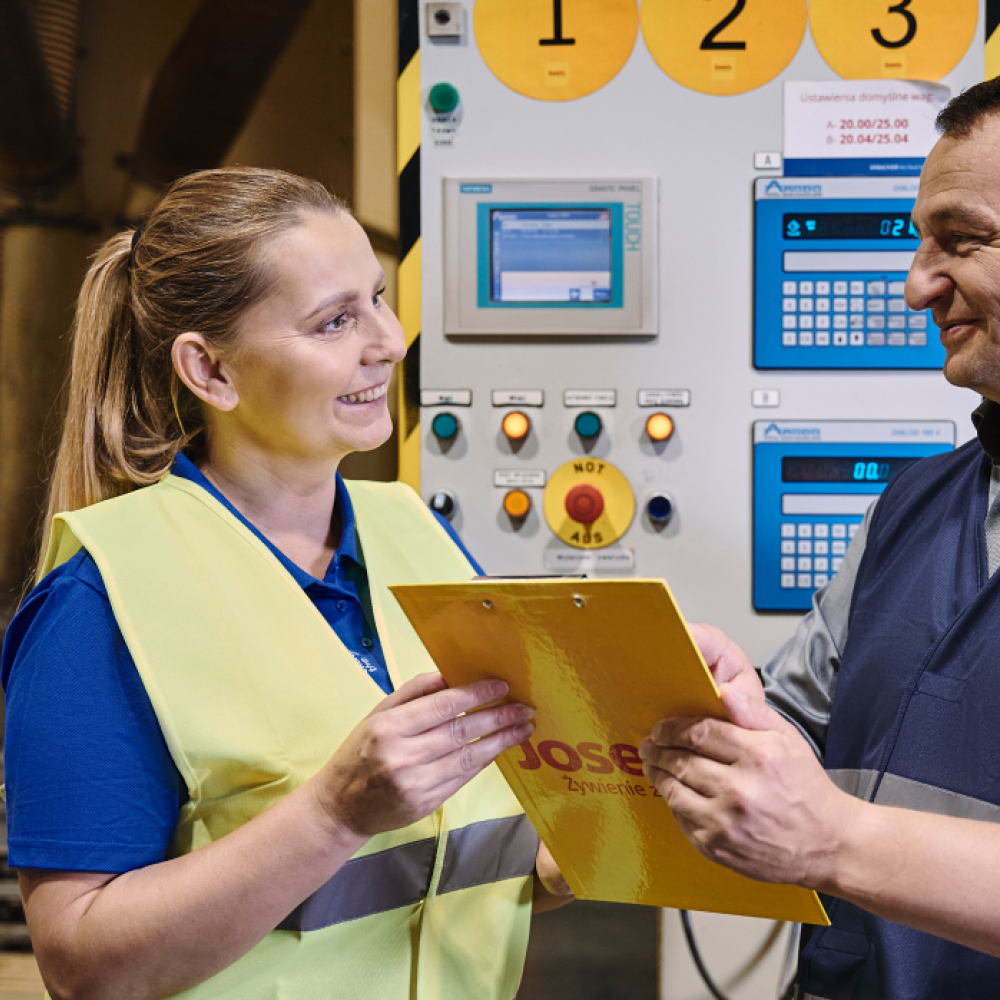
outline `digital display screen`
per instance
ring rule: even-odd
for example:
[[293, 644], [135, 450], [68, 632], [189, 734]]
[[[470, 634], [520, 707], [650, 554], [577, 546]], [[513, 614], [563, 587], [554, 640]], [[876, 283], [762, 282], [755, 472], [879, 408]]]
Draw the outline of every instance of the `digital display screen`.
[[782, 481], [787, 482], [853, 483], [887, 483], [917, 459], [913, 458], [844, 457], [788, 457], [782, 458]]
[[786, 239], [805, 240], [906, 240], [919, 239], [908, 212], [887, 213], [788, 213], [783, 215], [783, 232]]
[[490, 216], [491, 276], [490, 295], [492, 301], [500, 303], [575, 303], [599, 305], [611, 303], [612, 294], [612, 214], [610, 208], [596, 207], [584, 209], [520, 208], [491, 209]]

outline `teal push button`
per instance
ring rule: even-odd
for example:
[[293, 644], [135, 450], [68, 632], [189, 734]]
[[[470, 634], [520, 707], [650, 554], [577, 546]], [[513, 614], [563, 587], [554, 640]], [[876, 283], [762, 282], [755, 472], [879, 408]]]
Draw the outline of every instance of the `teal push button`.
[[600, 435], [602, 428], [602, 422], [599, 415], [591, 411], [584, 411], [577, 416], [574, 423], [574, 427], [577, 434], [583, 439], [594, 439]]
[[447, 114], [453, 112], [458, 106], [460, 99], [459, 91], [451, 84], [442, 82], [434, 85], [430, 90], [428, 100], [432, 111], [437, 114]]
[[454, 414], [446, 412], [436, 414], [432, 421], [431, 428], [434, 435], [441, 441], [449, 441], [455, 438], [459, 429], [459, 423], [458, 419]]

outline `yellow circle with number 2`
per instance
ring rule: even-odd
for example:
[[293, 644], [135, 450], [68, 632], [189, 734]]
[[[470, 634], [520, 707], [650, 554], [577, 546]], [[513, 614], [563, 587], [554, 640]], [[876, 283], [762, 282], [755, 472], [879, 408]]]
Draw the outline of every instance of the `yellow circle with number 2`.
[[639, 15], [636, 0], [477, 0], [473, 10], [474, 31], [480, 53], [489, 68], [503, 83], [522, 95], [545, 101], [567, 101], [591, 94], [612, 80], [628, 62], [638, 34]]
[[642, 30], [647, 47], [660, 68], [677, 83], [703, 93], [726, 96], [743, 93], [764, 85], [782, 72], [796, 54], [804, 37], [807, 20], [807, 0], [642, 0]]
[[819, 52], [833, 70], [846, 79], [896, 78], [938, 80], [953, 69], [965, 54], [973, 40], [978, 20], [978, 0], [812, 0], [810, 15], [811, 31]]

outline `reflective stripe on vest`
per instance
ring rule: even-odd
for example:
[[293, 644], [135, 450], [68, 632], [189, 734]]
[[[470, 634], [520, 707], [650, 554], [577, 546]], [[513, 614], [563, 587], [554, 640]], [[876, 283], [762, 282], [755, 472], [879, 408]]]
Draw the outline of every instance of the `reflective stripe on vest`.
[[[102, 574], [115, 615], [160, 723], [168, 748], [189, 790], [169, 854], [184, 854], [219, 839], [257, 815], [318, 772], [358, 722], [385, 697], [267, 547], [208, 493], [189, 481], [169, 476], [158, 484], [56, 519], [50, 544], [47, 570], [87, 547]], [[511, 1000], [519, 985], [530, 919], [531, 879], [537, 838], [495, 765], [467, 784], [434, 814], [411, 826], [374, 837], [332, 878], [247, 954], [222, 972], [180, 995], [187, 1000], [310, 1000], [317, 996], [355, 1000]], [[417, 496], [401, 484], [350, 484], [377, 629], [394, 686], [435, 667], [388, 588], [405, 582], [445, 582], [472, 578], [471, 566]]]
[[873, 801], [871, 795], [878, 779], [878, 772], [873, 770], [836, 769], [827, 772], [832, 781], [842, 790], [854, 796], [880, 805], [954, 817], [1000, 823], [1000, 806], [970, 796], [964, 795], [929, 784], [887, 773], [881, 778]]
[[[427, 895], [437, 848], [436, 840], [425, 839], [347, 862], [331, 879], [302, 903], [278, 926], [277, 930], [312, 931], [417, 903]], [[524, 814], [513, 817], [483, 821], [449, 833], [437, 895], [509, 879], [529, 877], [534, 870], [539, 838]]]
[[531, 875], [534, 870], [539, 838], [525, 815], [485, 821], [449, 832], [443, 869], [437, 891], [439, 895], [489, 883]]

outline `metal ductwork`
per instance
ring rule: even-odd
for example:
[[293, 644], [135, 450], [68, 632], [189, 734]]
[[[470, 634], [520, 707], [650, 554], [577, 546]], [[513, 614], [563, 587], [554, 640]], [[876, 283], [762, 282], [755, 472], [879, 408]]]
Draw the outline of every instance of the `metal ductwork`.
[[[56, 92], [52, 85], [28, 0], [0, 0], [0, 115], [0, 184], [14, 193], [30, 199], [52, 196], [72, 180], [78, 171], [79, 159], [68, 113], [63, 115]], [[75, 47], [71, 53], [71, 60], [75, 60]]]
[[203, 0], [160, 72], [149, 97], [135, 155], [129, 165], [134, 178], [156, 189], [193, 170], [218, 166], [245, 123], [263, 87], [312, 0]]
[[80, 49], [81, 11], [82, 0], [31, 0], [31, 8], [39, 44], [49, 75], [62, 118], [72, 128], [75, 115], [77, 68]]

